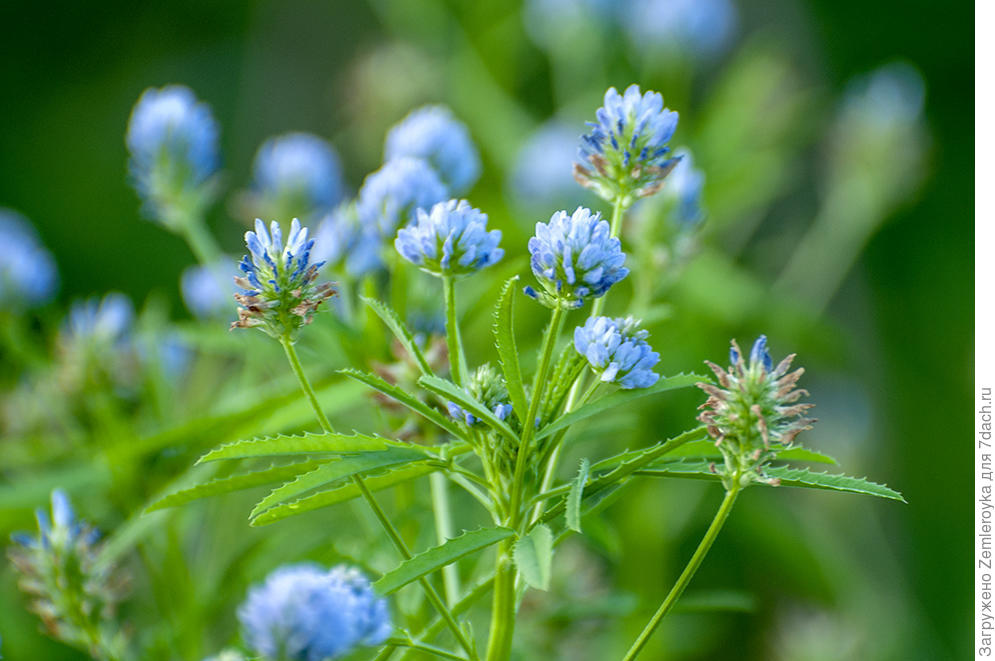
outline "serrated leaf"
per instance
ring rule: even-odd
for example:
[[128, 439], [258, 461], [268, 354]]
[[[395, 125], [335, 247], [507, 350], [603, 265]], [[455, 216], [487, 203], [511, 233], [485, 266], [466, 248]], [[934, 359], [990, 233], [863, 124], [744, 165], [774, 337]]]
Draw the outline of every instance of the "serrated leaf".
[[[814, 472], [806, 468], [795, 468], [788, 466], [768, 466], [764, 472], [768, 477], [780, 479], [780, 486], [812, 488], [857, 493], [895, 500], [905, 503], [904, 497], [898, 492], [884, 485], [872, 482], [864, 478], [859, 478], [843, 474], [833, 474], [826, 472]], [[711, 471], [711, 462], [703, 461], [674, 461], [660, 464], [638, 472], [645, 475], [682, 477], [696, 479], [719, 480], [720, 476]]]
[[381, 469], [426, 459], [425, 453], [405, 448], [393, 448], [383, 451], [343, 456], [323, 464], [306, 473], [298, 474], [295, 480], [286, 483], [272, 491], [256, 505], [250, 514], [250, 518], [255, 517], [266, 509], [307, 492], [352, 476], [362, 474]]
[[542, 590], [548, 590], [551, 577], [553, 542], [553, 538], [550, 528], [544, 524], [538, 524], [529, 533], [516, 542], [514, 550], [514, 558], [522, 577], [529, 586]]
[[693, 374], [682, 374], [659, 379], [656, 384], [647, 388], [627, 390], [619, 390], [604, 397], [596, 399], [580, 408], [565, 415], [543, 428], [537, 433], [536, 438], [541, 439], [570, 426], [582, 420], [643, 397], [671, 390], [692, 386], [696, 383], [707, 379], [704, 376]]
[[527, 413], [527, 403], [514, 330], [514, 295], [517, 290], [518, 275], [516, 275], [505, 282], [500, 293], [494, 315], [493, 331], [500, 365], [503, 372], [512, 406], [520, 419], [524, 419]]
[[256, 457], [314, 454], [339, 454], [382, 451], [391, 448], [403, 448], [420, 449], [416, 445], [394, 441], [382, 437], [357, 433], [347, 434], [330, 432], [328, 433], [306, 433], [299, 435], [283, 435], [243, 440], [223, 445], [209, 452], [200, 458], [197, 463], [225, 459], [240, 459]]
[[395, 311], [386, 304], [376, 299], [360, 296], [361, 300], [374, 311], [387, 326], [409, 354], [414, 359], [423, 375], [433, 375], [432, 369], [423, 353], [416, 343], [413, 336]]
[[182, 505], [200, 499], [252, 488], [286, 480], [315, 469], [321, 465], [321, 461], [304, 461], [287, 465], [271, 466], [264, 469], [213, 479], [206, 482], [182, 489], [166, 495], [146, 508], [146, 513], [166, 508]]
[[[720, 449], [710, 440], [705, 439], [688, 443], [669, 454], [669, 458], [684, 458], [701, 457], [718, 458], [722, 457]], [[804, 461], [837, 465], [837, 461], [831, 456], [799, 446], [776, 451], [778, 460], [793, 461]]]
[[446, 380], [438, 377], [430, 377], [422, 376], [418, 381], [423, 387], [445, 399], [455, 402], [478, 418], [513, 442], [517, 444], [518, 438], [512, 429], [479, 401], [461, 388]]
[[502, 527], [493, 527], [468, 531], [455, 538], [448, 540], [444, 543], [415, 555], [384, 575], [372, 585], [380, 595], [387, 595], [458, 560], [467, 555], [484, 549], [515, 534], [513, 530]]
[[463, 430], [452, 420], [405, 391], [374, 374], [350, 368], [340, 370], [341, 373], [365, 384], [397, 401], [454, 436], [458, 438], [463, 438]]
[[[267, 525], [295, 515], [346, 502], [361, 496], [361, 491], [354, 481], [322, 490], [298, 500], [277, 505], [250, 519], [250, 525], [255, 526]], [[381, 475], [364, 478], [365, 485], [371, 492], [381, 490], [429, 474], [441, 468], [435, 463], [419, 463], [393, 470]]]
[[582, 532], [581, 527], [581, 504], [583, 495], [583, 491], [587, 481], [590, 468], [590, 463], [587, 458], [583, 458], [580, 463], [579, 471], [573, 482], [567, 498], [566, 507], [566, 523], [569, 528], [577, 532]]

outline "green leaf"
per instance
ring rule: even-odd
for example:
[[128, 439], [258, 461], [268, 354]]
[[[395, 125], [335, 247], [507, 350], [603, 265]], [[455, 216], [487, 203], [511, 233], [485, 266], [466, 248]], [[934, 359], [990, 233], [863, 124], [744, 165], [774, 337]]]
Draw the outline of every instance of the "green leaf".
[[403, 448], [394, 448], [383, 451], [344, 456], [330, 461], [306, 473], [298, 475], [295, 480], [286, 483], [272, 491], [255, 506], [249, 517], [254, 517], [273, 506], [312, 490], [349, 477], [381, 469], [426, 459], [424, 452]]
[[[806, 468], [795, 468], [788, 466], [771, 466], [764, 469], [767, 477], [780, 479], [780, 486], [799, 487], [830, 490], [870, 495], [899, 501], [905, 503], [904, 497], [898, 492], [884, 485], [875, 483], [863, 478], [859, 478], [842, 474], [833, 474], [825, 472], [814, 472]], [[675, 461], [639, 471], [639, 474], [654, 476], [667, 476], [711, 480], [719, 480], [720, 476], [711, 472], [711, 462], [703, 461]]]
[[452, 420], [410, 394], [396, 386], [391, 384], [377, 375], [351, 368], [341, 369], [340, 372], [367, 385], [376, 390], [392, 398], [441, 428], [457, 438], [463, 438], [464, 434], [463, 430]]
[[696, 383], [708, 379], [704, 376], [693, 374], [682, 374], [658, 380], [656, 384], [647, 388], [627, 390], [619, 390], [604, 397], [599, 398], [559, 418], [539, 431], [536, 436], [537, 439], [544, 438], [589, 417], [602, 413], [613, 408], [643, 397], [671, 390], [692, 386]]
[[433, 375], [433, 371], [423, 353], [417, 345], [413, 336], [395, 311], [386, 304], [376, 299], [360, 296], [361, 300], [373, 310], [388, 327], [397, 339], [416, 362], [422, 375]]
[[198, 463], [223, 459], [239, 459], [256, 457], [310, 454], [340, 454], [375, 451], [381, 451], [391, 448], [405, 448], [418, 449], [429, 454], [427, 450], [416, 445], [394, 441], [377, 436], [356, 433], [352, 434], [331, 433], [307, 433], [300, 435], [280, 435], [255, 439], [242, 440], [223, 445], [209, 452], [199, 459]]
[[551, 576], [553, 541], [552, 534], [548, 526], [539, 523], [527, 535], [519, 539], [515, 545], [514, 552], [514, 558], [523, 578], [527, 584], [534, 588], [542, 590], [548, 590]]
[[[700, 457], [719, 458], [723, 455], [713, 441], [706, 439], [691, 442], [668, 454], [672, 458], [687, 458]], [[803, 461], [837, 465], [837, 461], [831, 456], [799, 446], [776, 451], [777, 460], [794, 461]]]
[[444, 543], [415, 555], [384, 575], [372, 585], [381, 596], [391, 594], [406, 585], [446, 566], [471, 553], [479, 551], [514, 535], [514, 530], [502, 527], [493, 527], [468, 531], [455, 538], [448, 540]]
[[315, 469], [321, 465], [321, 461], [304, 461], [286, 465], [274, 465], [264, 469], [217, 478], [167, 494], [147, 507], [145, 511], [147, 513], [166, 508], [175, 507], [200, 499], [283, 481]]
[[[361, 491], [354, 481], [317, 492], [298, 500], [277, 505], [250, 519], [250, 525], [255, 526], [267, 525], [295, 515], [349, 501], [362, 495]], [[381, 475], [364, 478], [365, 485], [371, 492], [381, 490], [428, 474], [440, 469], [439, 465], [432, 463], [418, 463], [413, 465], [405, 466]]]
[[583, 491], [586, 484], [590, 468], [589, 459], [585, 458], [581, 460], [578, 474], [574, 480], [567, 498], [566, 507], [566, 521], [568, 528], [581, 533], [581, 504], [583, 495]]
[[499, 360], [506, 382], [512, 405], [520, 420], [527, 415], [527, 403], [514, 330], [514, 295], [517, 290], [518, 275], [504, 282], [495, 310], [493, 328]]
[[423, 387], [445, 399], [453, 401], [516, 444], [518, 440], [517, 436], [507, 424], [496, 416], [480, 402], [464, 390], [447, 380], [436, 377], [422, 376], [418, 381]]

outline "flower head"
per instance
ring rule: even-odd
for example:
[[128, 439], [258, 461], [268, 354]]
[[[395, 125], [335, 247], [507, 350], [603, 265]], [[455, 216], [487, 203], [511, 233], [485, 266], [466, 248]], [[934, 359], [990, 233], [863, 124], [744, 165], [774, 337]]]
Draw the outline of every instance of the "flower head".
[[385, 147], [385, 161], [406, 157], [421, 158], [428, 162], [453, 194], [462, 194], [468, 191], [480, 176], [480, 158], [465, 125], [454, 117], [450, 110], [443, 106], [426, 106], [413, 111], [388, 132]]
[[593, 199], [588, 192], [578, 186], [572, 174], [572, 166], [577, 148], [577, 129], [563, 121], [554, 119], [547, 122], [528, 137], [518, 152], [509, 183], [517, 201], [523, 202], [527, 208], [546, 209], [550, 207], [571, 207], [578, 204], [586, 197]]
[[651, 386], [660, 378], [652, 369], [659, 360], [659, 354], [653, 351], [647, 342], [648, 331], [639, 329], [639, 322], [631, 318], [612, 318], [600, 316], [589, 318], [584, 325], [574, 330], [574, 347], [584, 357], [603, 383], [616, 383], [623, 389], [645, 388]]
[[694, 228], [703, 220], [705, 214], [702, 205], [702, 196], [705, 178], [704, 174], [701, 170], [694, 167], [691, 153], [685, 149], [676, 151], [676, 157], [679, 161], [667, 179], [666, 184], [663, 188], [661, 195], [674, 201], [673, 217], [681, 228]]
[[134, 317], [134, 309], [130, 299], [122, 293], [110, 292], [101, 299], [93, 297], [83, 301], [77, 301], [71, 305], [63, 333], [66, 341], [89, 342], [98, 345], [115, 345], [125, 340], [131, 329]]
[[628, 270], [624, 265], [626, 257], [622, 251], [619, 239], [611, 237], [609, 224], [587, 208], [578, 207], [571, 216], [561, 210], [553, 214], [548, 223], [536, 223], [536, 235], [529, 240], [528, 248], [531, 255], [531, 269], [546, 292], [538, 292], [531, 287], [526, 287], [525, 293], [551, 307], [576, 308], [582, 306], [587, 297], [597, 298], [605, 294], [610, 287], [628, 275]]
[[498, 262], [505, 252], [498, 245], [501, 238], [500, 230], [486, 231], [487, 216], [464, 200], [453, 200], [436, 203], [429, 212], [418, 208], [416, 222], [399, 230], [395, 242], [396, 249], [404, 258], [429, 273], [440, 276], [469, 274]]
[[361, 223], [365, 226], [378, 228], [382, 236], [393, 238], [398, 228], [414, 219], [417, 208], [428, 208], [448, 197], [446, 188], [432, 167], [422, 159], [403, 157], [388, 161], [378, 170], [367, 177], [359, 191], [357, 209]]
[[[467, 392], [494, 413], [498, 419], [505, 420], [512, 412], [512, 407], [510, 403], [506, 384], [501, 374], [490, 363], [486, 363], [477, 368], [466, 385]], [[472, 426], [478, 422], [477, 418], [472, 414], [456, 404], [451, 402], [447, 402], [447, 407], [451, 416]]]
[[236, 267], [236, 262], [229, 257], [225, 257], [208, 266], [194, 265], [187, 268], [181, 273], [181, 294], [186, 307], [195, 316], [202, 319], [214, 318], [229, 314], [232, 295], [236, 289], [231, 285], [230, 274]]
[[257, 219], [254, 232], [247, 232], [245, 238], [250, 254], [243, 257], [239, 267], [245, 274], [234, 279], [242, 291], [234, 295], [239, 305], [239, 319], [232, 324], [232, 328], [258, 327], [276, 338], [292, 335], [304, 325], [311, 323], [314, 313], [321, 303], [336, 293], [330, 283], [315, 284], [321, 263], [311, 263], [310, 252], [315, 240], [308, 240], [308, 230], [295, 218], [292, 222], [285, 246], [279, 222], [273, 221], [268, 233], [262, 220]]
[[58, 275], [53, 257], [41, 243], [36, 233], [28, 221], [21, 215], [11, 210], [0, 208], [0, 298], [10, 303], [29, 305], [35, 305], [47, 301], [54, 293], [58, 283]]
[[606, 92], [603, 106], [596, 111], [597, 122], [589, 122], [590, 132], [582, 137], [574, 170], [575, 177], [580, 184], [593, 190], [610, 203], [620, 199], [626, 206], [636, 199], [654, 194], [661, 188], [664, 179], [679, 159], [669, 157], [670, 149], [667, 144], [677, 128], [678, 114], [663, 107], [663, 97], [657, 92], [641, 93], [639, 85], [630, 85], [622, 95], [613, 87]]
[[377, 597], [365, 576], [357, 569], [341, 565], [328, 570], [309, 563], [280, 567], [270, 574], [262, 585], [252, 588], [238, 612], [247, 645], [264, 659], [276, 661], [325, 661], [343, 656], [359, 646], [380, 644], [391, 634], [392, 627], [386, 601]]
[[192, 91], [184, 86], [172, 85], [160, 89], [150, 88], [143, 93], [132, 111], [126, 136], [126, 143], [130, 155], [129, 168], [134, 184], [145, 202], [147, 214], [168, 225], [177, 225], [183, 217], [207, 203], [210, 191], [208, 181], [219, 167], [218, 129], [209, 107], [198, 101]]
[[621, 21], [633, 45], [641, 50], [658, 47], [666, 52], [678, 50], [693, 58], [702, 58], [717, 54], [729, 41], [734, 34], [738, 18], [736, 8], [731, 0], [634, 0], [619, 6], [622, 10]]
[[731, 366], [726, 370], [711, 362], [705, 361], [716, 375], [718, 385], [703, 383], [696, 384], [709, 395], [699, 416], [725, 457], [724, 476], [729, 479], [737, 475], [745, 484], [754, 481], [772, 482], [763, 475], [763, 466], [776, 456], [777, 451], [789, 447], [800, 432], [809, 429], [815, 420], [803, 416], [814, 404], [797, 402], [808, 392], [794, 387], [805, 369], [788, 370], [795, 356], [790, 354], [775, 367], [767, 346], [767, 338], [762, 334], [754, 343], [747, 358], [733, 339], [729, 355]]
[[376, 227], [365, 226], [361, 223], [355, 203], [350, 202], [339, 205], [321, 220], [313, 235], [315, 242], [312, 252], [312, 258], [317, 262], [324, 262], [332, 268], [353, 278], [359, 278], [383, 267], [381, 256], [382, 239]]
[[330, 144], [313, 134], [298, 132], [271, 138], [262, 144], [257, 153], [253, 165], [254, 187], [265, 212], [278, 216], [295, 215], [306, 218], [331, 210], [341, 199], [343, 186], [341, 168], [338, 157]]

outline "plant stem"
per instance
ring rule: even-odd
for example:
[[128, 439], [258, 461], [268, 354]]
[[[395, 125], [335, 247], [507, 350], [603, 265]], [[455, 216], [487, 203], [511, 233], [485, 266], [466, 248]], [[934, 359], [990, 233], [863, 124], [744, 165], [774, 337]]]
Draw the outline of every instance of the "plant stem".
[[711, 524], [690, 560], [669, 593], [628, 651], [622, 661], [633, 661], [644, 647], [663, 618], [676, 603], [692, 579], [719, 533], [730, 513], [741, 489], [740, 482], [740, 477], [737, 473], [733, 478], [731, 488], [727, 491], [724, 499]]
[[386, 644], [397, 647], [404, 647], [432, 654], [439, 657], [447, 659], [453, 659], [459, 661], [466, 661], [464, 657], [457, 655], [435, 646], [424, 643], [402, 638], [391, 638], [386, 641]]
[[463, 351], [457, 319], [457, 313], [455, 297], [455, 279], [451, 276], [442, 276], [443, 283], [446, 317], [446, 337], [451, 373], [454, 383], [458, 386], [462, 387], [467, 376], [466, 371], [466, 361]]
[[200, 264], [204, 266], [210, 266], [216, 263], [220, 257], [221, 252], [206, 227], [202, 218], [198, 215], [186, 219], [179, 225], [181, 234]]
[[[289, 337], [285, 335], [280, 340], [292, 369], [324, 432], [332, 433], [334, 430], [320, 406], [315, 393], [303, 369], [293, 344]], [[404, 560], [410, 559], [412, 555], [406, 544], [359, 474], [353, 475], [352, 480], [371, 509], [393, 544]], [[449, 626], [458, 642], [472, 659], [477, 659], [473, 647], [447, 607], [427, 578], [423, 577], [419, 580], [429, 600]]]
[[505, 540], [499, 544], [495, 569], [491, 621], [491, 626], [486, 657], [486, 661], [505, 661], [510, 658], [514, 633], [517, 597], [515, 587], [517, 579], [512, 557], [513, 549], [513, 541]]
[[[432, 472], [429, 477], [437, 538], [437, 542], [441, 545], [454, 536], [449, 500], [447, 478], [442, 472]], [[443, 585], [447, 604], [451, 607], [458, 601], [460, 591], [459, 578], [456, 563], [445, 565], [442, 570]]]

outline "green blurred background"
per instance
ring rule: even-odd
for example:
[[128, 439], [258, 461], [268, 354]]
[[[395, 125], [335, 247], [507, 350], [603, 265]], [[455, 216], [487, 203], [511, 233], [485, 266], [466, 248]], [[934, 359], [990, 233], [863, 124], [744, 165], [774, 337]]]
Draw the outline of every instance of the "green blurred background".
[[[59, 264], [59, 299], [31, 322], [37, 330], [51, 326], [69, 300], [111, 290], [126, 292], [139, 306], [152, 295], [179, 321], [187, 316], [178, 294], [179, 272], [194, 260], [181, 240], [140, 217], [135, 193], [127, 185], [123, 135], [132, 105], [145, 87], [184, 82], [211, 105], [221, 126], [226, 185], [231, 193], [247, 186], [252, 155], [265, 137], [290, 130], [308, 130], [330, 139], [340, 154], [352, 190], [381, 162], [383, 132], [413, 107], [428, 102], [446, 102], [468, 125], [484, 157], [484, 176], [469, 196], [504, 231], [510, 255], [520, 256], [531, 227], [561, 205], [522, 202], [511, 182], [517, 152], [531, 132], [554, 114], [581, 133], [607, 86], [634, 83], [659, 91], [682, 118], [674, 143], [690, 145], [706, 178], [707, 222], [700, 251], [663, 294], [652, 334], [666, 373], [699, 369], [702, 358], [722, 359], [728, 338], [768, 333], [776, 357], [797, 351], [821, 422], [805, 443], [839, 457], [845, 469], [902, 490], [909, 505], [830, 493], [759, 489], [749, 491], [692, 586], [684, 612], [667, 621], [647, 659], [960, 659], [971, 646], [968, 392], [972, 379], [973, 53], [970, 4], [887, 0], [880, 2], [770, 0], [739, 3], [736, 30], [722, 51], [706, 58], [630, 44], [617, 28], [533, 20], [517, 3], [417, 0], [43, 4], [12, 0], [1, 5], [0, 204], [30, 217]], [[529, 599], [521, 638], [541, 658], [617, 658], [663, 593], [700, 536], [718, 500], [717, 489], [698, 484], [645, 483], [609, 510], [603, 533], [564, 548], [560, 561], [581, 566], [556, 599]], [[901, 135], [917, 142], [912, 157], [891, 143], [868, 156], [838, 115], [852, 80], [896, 59], [915, 67], [926, 85], [920, 131]], [[576, 447], [595, 457], [644, 443], [689, 424], [698, 396], [685, 392], [619, 428], [586, 428]], [[8, 574], [0, 584], [0, 629], [8, 658], [78, 658], [35, 635]], [[0, 459], [2, 529], [30, 526], [30, 508], [44, 498], [23, 489], [39, 466], [19, 469]], [[568, 606], [585, 580], [595, 586], [614, 582], [620, 615], [567, 624]], [[237, 252], [244, 214], [232, 194], [212, 211], [210, 222], [225, 249]], [[100, 496], [80, 490], [101, 526], [114, 526], [113, 508], [100, 507]], [[220, 645], [234, 628], [231, 611], [211, 614], [221, 623]], [[18, 443], [43, 443], [39, 437], [8, 438], [0, 446], [0, 456]], [[854, 199], [861, 182], [885, 195]], [[193, 646], [174, 659], [214, 651]], [[487, 347], [483, 313], [478, 344]], [[570, 202], [587, 200], [577, 187]]]

